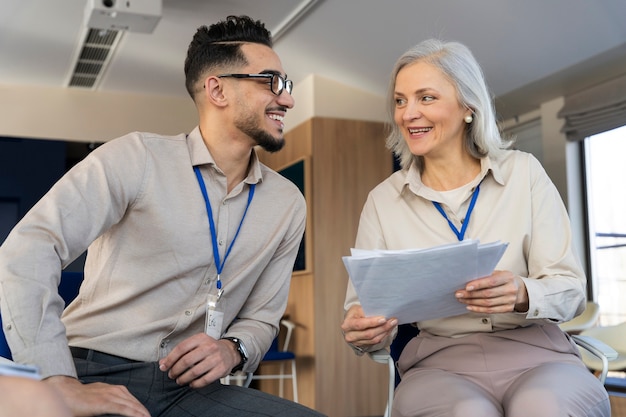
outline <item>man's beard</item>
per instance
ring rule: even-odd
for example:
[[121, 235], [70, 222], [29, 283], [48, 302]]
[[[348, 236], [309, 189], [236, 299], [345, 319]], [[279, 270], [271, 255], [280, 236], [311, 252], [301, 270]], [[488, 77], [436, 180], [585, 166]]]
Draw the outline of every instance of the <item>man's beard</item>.
[[250, 137], [263, 149], [268, 152], [273, 153], [279, 151], [284, 147], [285, 142], [284, 137], [276, 138], [267, 132], [255, 126], [252, 120], [249, 119], [245, 121], [237, 123], [237, 127], [244, 133]]

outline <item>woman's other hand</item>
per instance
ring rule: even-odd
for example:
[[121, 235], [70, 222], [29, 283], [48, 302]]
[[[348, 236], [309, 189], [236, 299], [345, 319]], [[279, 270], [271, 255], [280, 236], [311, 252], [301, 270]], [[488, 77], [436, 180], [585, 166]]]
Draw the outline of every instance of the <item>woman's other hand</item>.
[[388, 319], [382, 316], [378, 316], [366, 317], [360, 305], [353, 305], [347, 312], [341, 327], [346, 342], [360, 351], [366, 351], [370, 347], [378, 344], [382, 342], [392, 334], [394, 329], [397, 325], [397, 319], [393, 318]]
[[454, 294], [458, 301], [467, 305], [467, 309], [473, 312], [490, 314], [494, 313], [519, 312], [524, 312], [528, 311], [528, 295], [524, 281], [518, 276], [509, 271], [495, 271], [492, 275], [471, 281], [461, 290], [459, 290]]

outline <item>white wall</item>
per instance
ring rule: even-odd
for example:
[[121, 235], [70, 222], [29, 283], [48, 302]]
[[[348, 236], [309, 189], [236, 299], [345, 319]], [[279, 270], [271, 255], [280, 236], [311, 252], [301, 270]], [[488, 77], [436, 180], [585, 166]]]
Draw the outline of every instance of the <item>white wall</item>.
[[106, 93], [87, 90], [64, 88], [48, 88], [29, 86], [0, 85], [0, 136], [41, 139], [51, 139], [88, 142], [104, 142], [132, 131], [147, 131], [166, 134], [176, 134], [190, 131], [197, 123], [197, 113], [191, 97], [186, 99], [158, 96], [147, 96], [118, 93]]
[[566, 205], [568, 201], [566, 147], [566, 137], [560, 131], [564, 123], [563, 119], [556, 117], [559, 111], [563, 106], [565, 100], [561, 97], [554, 100], [541, 104], [540, 108], [542, 137], [543, 141], [543, 163], [544, 167], [559, 191]]
[[[132, 131], [146, 131], [165, 134], [176, 134], [190, 131], [197, 123], [197, 113], [191, 98], [137, 95], [118, 93], [105, 93], [97, 91], [67, 88], [49, 88], [33, 86], [0, 85], [0, 136], [90, 142], [104, 142]], [[295, 108], [289, 111], [285, 120], [286, 132], [314, 116], [361, 120], [383, 121], [385, 117], [384, 98], [312, 74], [294, 87]]]
[[386, 117], [384, 102], [384, 97], [374, 95], [368, 92], [344, 85], [332, 80], [315, 75], [310, 75], [306, 79], [294, 86], [293, 96], [296, 103], [293, 109], [288, 111], [285, 120], [285, 131], [289, 131], [301, 123], [313, 117], [321, 117], [371, 121], [385, 121]]

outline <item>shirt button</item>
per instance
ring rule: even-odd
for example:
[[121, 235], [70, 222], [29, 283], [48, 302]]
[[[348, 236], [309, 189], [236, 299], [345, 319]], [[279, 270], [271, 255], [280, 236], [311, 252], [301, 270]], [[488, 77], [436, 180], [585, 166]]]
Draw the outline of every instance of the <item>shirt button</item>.
[[223, 244], [223, 240], [219, 240], [219, 245], [222, 246]]
[[165, 348], [167, 346], [168, 342], [167, 340], [162, 340], [160, 344], [161, 349], [162, 348]]
[[185, 314], [186, 316], [190, 316], [191, 315], [191, 311], [187, 310], [186, 309]]
[[534, 316], [538, 316], [539, 314], [539, 310], [537, 309], [535, 309], [533, 313]]
[[487, 318], [483, 318], [482, 321], [483, 324], [487, 324], [489, 323], [489, 319]]
[[12, 329], [12, 325], [10, 324], [9, 323], [6, 327], [7, 330], [11, 330]]

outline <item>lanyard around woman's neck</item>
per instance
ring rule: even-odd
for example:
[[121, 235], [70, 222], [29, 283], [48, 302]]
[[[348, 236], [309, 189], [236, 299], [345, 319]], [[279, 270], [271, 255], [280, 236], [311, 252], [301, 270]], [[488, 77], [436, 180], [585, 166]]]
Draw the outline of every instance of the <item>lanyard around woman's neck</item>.
[[465, 218], [462, 222], [462, 226], [460, 231], [458, 230], [448, 217], [442, 207], [440, 203], [434, 201], [432, 202], [437, 209], [441, 214], [447, 221], [450, 227], [457, 237], [459, 241], [462, 241], [464, 238], [466, 230], [470, 220], [470, 217], [474, 208], [480, 189], [480, 184], [478, 184], [473, 192], [472, 197]]
[[250, 184], [249, 188], [247, 204], [238, 228], [230, 244], [227, 249], [223, 260], [221, 262], [218, 249], [217, 234], [212, 212], [212, 210], [206, 187], [199, 168], [197, 165], [194, 169], [206, 206], [209, 221], [214, 257], [217, 273], [217, 278], [216, 285], [218, 292], [218, 298], [220, 297], [223, 291], [220, 276], [227, 258], [230, 253], [241, 228], [249, 207], [253, 198], [256, 184]]

